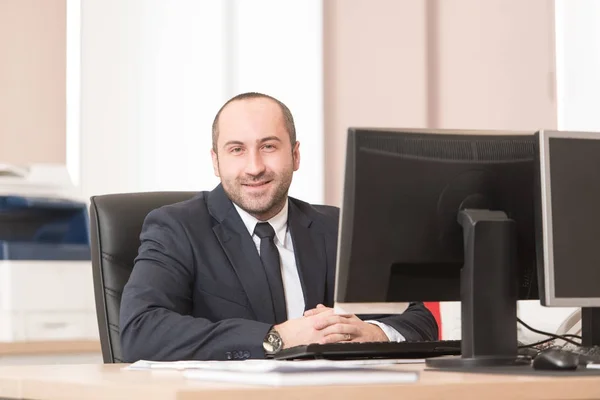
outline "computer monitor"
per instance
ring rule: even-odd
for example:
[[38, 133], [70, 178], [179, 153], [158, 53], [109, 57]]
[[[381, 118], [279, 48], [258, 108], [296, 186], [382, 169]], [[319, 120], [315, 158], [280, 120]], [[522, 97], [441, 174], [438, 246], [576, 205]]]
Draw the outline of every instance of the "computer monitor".
[[540, 258], [540, 269], [544, 283], [540, 294], [543, 305], [552, 306], [600, 307], [600, 253], [598, 249], [600, 245], [600, 178], [596, 177], [600, 170], [600, 133], [578, 132], [540, 131], [539, 136], [540, 141], [541, 189], [541, 233], [539, 246], [544, 258]]
[[598, 249], [600, 242], [600, 178], [596, 177], [600, 169], [600, 133], [590, 132], [540, 131], [538, 135], [540, 151], [539, 156], [540, 167], [538, 181], [540, 190], [537, 202], [540, 206], [538, 224], [538, 250], [542, 256], [538, 258], [540, 275], [540, 298], [543, 305], [582, 307], [582, 337], [584, 345], [600, 345], [600, 289], [600, 253]]
[[350, 128], [348, 134], [343, 202], [341, 211], [334, 305], [340, 312], [354, 313], [388, 311], [391, 304], [399, 304], [396, 310], [403, 310], [410, 301], [462, 301], [462, 355], [458, 358], [428, 360], [429, 366], [452, 367], [520, 364], [517, 354], [516, 301], [520, 299], [538, 299], [536, 258], [534, 193], [538, 144], [535, 132], [517, 132], [365, 129]]

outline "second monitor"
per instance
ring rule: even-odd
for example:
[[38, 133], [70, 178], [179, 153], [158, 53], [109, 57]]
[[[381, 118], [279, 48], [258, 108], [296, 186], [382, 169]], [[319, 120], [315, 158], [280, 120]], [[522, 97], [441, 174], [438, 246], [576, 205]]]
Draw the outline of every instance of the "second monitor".
[[417, 301], [462, 301], [462, 358], [430, 360], [432, 366], [449, 364], [458, 366], [503, 365], [520, 363], [517, 353], [516, 306], [517, 299], [539, 299], [536, 264], [534, 193], [538, 147], [534, 132], [495, 132], [414, 130], [350, 129], [348, 136], [345, 183], [341, 217], [335, 297], [335, 305], [349, 312], [363, 312], [365, 305]]

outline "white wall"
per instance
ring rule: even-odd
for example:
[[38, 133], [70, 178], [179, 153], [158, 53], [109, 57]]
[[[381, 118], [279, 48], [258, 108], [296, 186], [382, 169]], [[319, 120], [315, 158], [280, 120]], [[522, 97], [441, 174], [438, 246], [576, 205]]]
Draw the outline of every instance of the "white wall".
[[0, 0], [0, 163], [20, 165], [43, 164], [65, 164], [65, 86], [66, 20], [66, 0]]
[[71, 179], [74, 185], [79, 188], [81, 167], [80, 162], [80, 144], [81, 124], [80, 125], [81, 98], [81, 0], [66, 0], [66, 78], [66, 133], [65, 138], [66, 150], [66, 165]]
[[323, 127], [322, 0], [233, 0], [231, 9], [232, 13], [228, 23], [231, 28], [231, 74], [230, 78], [232, 93], [251, 91], [262, 91], [277, 97], [289, 107], [295, 118], [298, 142], [300, 140], [301, 166], [296, 174], [289, 195], [314, 203], [322, 203], [324, 195]]
[[600, 114], [599, 110], [600, 98], [600, 24], [600, 3], [596, 0], [556, 0], [557, 79], [558, 89], [558, 127], [562, 130], [573, 130], [600, 131]]
[[273, 95], [287, 104], [295, 115], [303, 162], [289, 193], [311, 202], [322, 202], [323, 194], [321, 0], [297, 0], [282, 2], [274, 0], [258, 0], [250, 3], [239, 0], [181, 0], [174, 2], [155, 0], [81, 0], [81, 130], [79, 139], [79, 170], [81, 189], [84, 196], [107, 193], [155, 190], [210, 190], [219, 182], [212, 172], [209, 150], [211, 146], [211, 123], [219, 107], [229, 98], [242, 91], [258, 91]]

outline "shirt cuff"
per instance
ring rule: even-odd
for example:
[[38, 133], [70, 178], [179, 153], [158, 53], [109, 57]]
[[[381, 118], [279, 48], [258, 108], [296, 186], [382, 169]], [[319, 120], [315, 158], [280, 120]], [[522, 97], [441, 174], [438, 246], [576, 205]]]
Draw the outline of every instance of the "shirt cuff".
[[384, 332], [390, 342], [402, 342], [406, 340], [405, 337], [396, 330], [388, 325], [385, 324], [381, 322], [373, 320], [369, 320], [365, 321], [365, 322], [376, 325]]

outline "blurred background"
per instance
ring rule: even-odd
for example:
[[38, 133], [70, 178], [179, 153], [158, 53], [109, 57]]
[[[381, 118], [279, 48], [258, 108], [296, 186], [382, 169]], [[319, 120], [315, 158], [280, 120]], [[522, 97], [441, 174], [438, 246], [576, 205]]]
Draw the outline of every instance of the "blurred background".
[[[42, 195], [56, 200], [71, 220], [83, 212], [91, 195], [156, 190], [211, 190], [218, 182], [210, 166], [211, 124], [218, 109], [229, 98], [243, 91], [259, 91], [276, 97], [288, 105], [295, 117], [302, 156], [302, 166], [295, 176], [289, 195], [314, 203], [340, 205], [346, 132], [349, 126], [519, 130], [559, 129], [600, 131], [600, 25], [600, 2], [591, 0], [79, 0], [0, 0], [0, 200], [0, 225], [14, 220], [15, 198], [24, 200], [28, 211], [39, 216], [53, 207], [28, 202], [27, 198]], [[30, 237], [35, 260], [11, 260], [9, 251], [0, 252], [0, 363], [67, 362], [100, 362], [89, 262], [70, 251], [49, 256]], [[541, 329], [556, 329], [572, 309], [541, 309], [538, 304], [519, 304], [523, 319]], [[460, 337], [460, 313], [456, 304], [442, 304], [443, 338]], [[85, 247], [85, 233], [67, 244]], [[10, 248], [11, 228], [0, 241]]]

